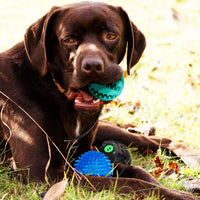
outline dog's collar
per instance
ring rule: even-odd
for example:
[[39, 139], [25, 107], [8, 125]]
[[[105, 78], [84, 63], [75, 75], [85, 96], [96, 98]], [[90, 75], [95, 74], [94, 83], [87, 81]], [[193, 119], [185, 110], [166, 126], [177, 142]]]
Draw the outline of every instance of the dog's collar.
[[59, 91], [67, 97], [67, 91], [64, 89], [63, 89], [61, 85], [56, 81], [54, 73], [52, 72], [50, 64], [48, 62], [47, 66], [48, 64], [49, 71], [50, 73], [55, 86], [56, 86]]
[[[92, 130], [96, 125], [100, 116], [101, 112], [103, 108], [103, 104], [100, 110], [94, 123], [88, 130], [76, 137], [70, 138], [64, 138], [64, 142], [69, 142], [81, 139], [82, 138], [92, 131]], [[64, 89], [62, 87], [56, 80], [53, 72], [52, 72], [50, 64], [48, 62], [48, 67], [53, 81], [58, 90], [67, 97], [67, 91]]]
[[100, 110], [94, 123], [88, 130], [76, 137], [70, 138], [64, 138], [64, 142], [69, 142], [73, 141], [78, 140], [84, 137], [89, 133], [90, 133], [95, 126], [96, 126], [101, 113], [103, 106], [102, 106], [101, 110]]

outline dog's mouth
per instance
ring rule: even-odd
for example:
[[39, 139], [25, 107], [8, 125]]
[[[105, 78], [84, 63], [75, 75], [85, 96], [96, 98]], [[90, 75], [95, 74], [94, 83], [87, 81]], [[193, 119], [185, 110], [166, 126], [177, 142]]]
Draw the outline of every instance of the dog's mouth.
[[67, 96], [68, 100], [74, 100], [74, 106], [77, 110], [90, 111], [99, 111], [103, 104], [106, 104], [111, 102], [109, 101], [103, 101], [99, 99], [97, 99], [93, 96], [90, 93], [87, 88], [88, 87], [86, 87], [79, 89], [69, 88], [69, 90], [67, 92]]

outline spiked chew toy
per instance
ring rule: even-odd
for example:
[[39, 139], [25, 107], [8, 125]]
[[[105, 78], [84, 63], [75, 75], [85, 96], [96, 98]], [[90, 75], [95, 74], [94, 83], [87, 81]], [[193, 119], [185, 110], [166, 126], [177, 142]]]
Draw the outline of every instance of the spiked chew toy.
[[80, 156], [74, 165], [77, 173], [80, 173], [84, 175], [97, 176], [107, 177], [111, 177], [113, 173], [113, 169], [109, 159], [102, 153], [97, 151], [88, 151]]
[[103, 84], [94, 83], [90, 83], [88, 86], [88, 88], [90, 92], [94, 97], [103, 101], [110, 101], [114, 99], [115, 98], [120, 95], [124, 87], [124, 77], [122, 76], [119, 80], [113, 83], [109, 84], [101, 85]]

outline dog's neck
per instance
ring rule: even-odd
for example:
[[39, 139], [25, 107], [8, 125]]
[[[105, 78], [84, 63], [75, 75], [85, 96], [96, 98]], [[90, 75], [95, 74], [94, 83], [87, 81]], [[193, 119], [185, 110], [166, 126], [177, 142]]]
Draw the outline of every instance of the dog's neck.
[[[64, 142], [67, 142], [76, 140], [80, 139], [84, 137], [92, 131], [93, 131], [93, 128], [94, 130], [98, 122], [101, 112], [102, 109], [101, 109], [96, 117], [95, 121], [89, 126], [91, 127], [87, 127], [85, 131], [81, 131], [85, 129], [83, 124], [86, 124], [87, 122], [87, 120], [81, 120], [80, 116], [78, 116], [76, 123], [75, 134], [74, 132], [75, 137], [71, 138], [64, 138]], [[90, 120], [91, 122], [91, 119]]]
[[[96, 118], [94, 113], [94, 119], [91, 125], [87, 128], [85, 128], [85, 124], [86, 124], [88, 120], [85, 118], [90, 118], [89, 120], [91, 123], [91, 116], [87, 117], [89, 116], [84, 115], [84, 116], [79, 113], [77, 117], [76, 124], [76, 128], [74, 129], [75, 131], [73, 135], [75, 136], [71, 138], [64, 138], [64, 142], [67, 142], [77, 140], [82, 138], [92, 131], [95, 127], [96, 126], [102, 109], [101, 107], [101, 110], [98, 112]], [[48, 64], [48, 68], [50, 72], [53, 82], [57, 88], [60, 92], [61, 93], [67, 98], [67, 91], [61, 87], [61, 85], [57, 82], [53, 73], [51, 69], [51, 67], [49, 63]], [[68, 129], [65, 124], [66, 123], [63, 123], [66, 131]], [[72, 113], [74, 113], [73, 111]]]

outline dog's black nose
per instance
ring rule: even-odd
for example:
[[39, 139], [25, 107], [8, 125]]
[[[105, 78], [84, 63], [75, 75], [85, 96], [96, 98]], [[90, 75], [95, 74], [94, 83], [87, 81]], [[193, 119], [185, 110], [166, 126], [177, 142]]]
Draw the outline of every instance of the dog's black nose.
[[92, 75], [99, 74], [103, 72], [104, 72], [104, 63], [102, 59], [98, 57], [87, 57], [83, 59], [82, 62], [81, 68], [82, 72], [87, 73], [85, 74]]

